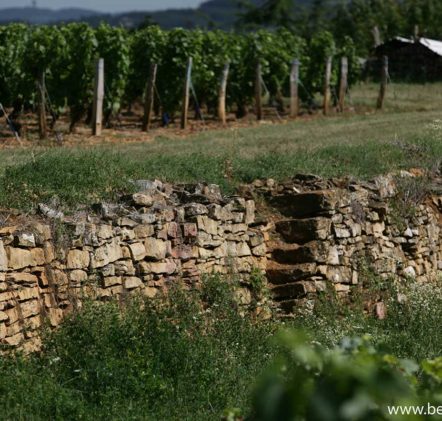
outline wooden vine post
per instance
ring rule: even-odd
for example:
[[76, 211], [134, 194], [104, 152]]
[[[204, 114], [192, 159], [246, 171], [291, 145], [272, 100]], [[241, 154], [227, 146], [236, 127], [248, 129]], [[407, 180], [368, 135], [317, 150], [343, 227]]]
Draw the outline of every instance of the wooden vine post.
[[328, 57], [326, 61], [325, 74], [324, 80], [323, 97], [324, 95], [323, 104], [323, 111], [324, 115], [328, 115], [329, 111], [330, 101], [331, 97], [330, 86], [331, 81], [332, 65], [332, 57]]
[[95, 81], [94, 100], [93, 105], [93, 109], [92, 130], [93, 136], [101, 136], [102, 132], [103, 109], [104, 93], [104, 59], [100, 58], [97, 62], [96, 68]]
[[299, 83], [299, 75], [300, 61], [296, 58], [292, 63], [290, 78], [291, 97], [290, 108], [290, 118], [296, 118], [299, 113], [299, 95], [298, 91]]
[[255, 98], [256, 112], [256, 116], [258, 121], [262, 120], [263, 115], [262, 102], [262, 69], [261, 64], [259, 61], [256, 66], [255, 77]]
[[39, 78], [37, 82], [38, 98], [38, 118], [39, 134], [39, 138], [43, 140], [47, 138], [47, 132], [46, 109], [46, 98], [45, 75], [45, 71], [42, 71]]
[[182, 112], [181, 117], [181, 129], [186, 129], [187, 127], [188, 114], [189, 102], [189, 96], [191, 80], [193, 59], [190, 57], [187, 64], [183, 96]]
[[347, 91], [348, 85], [348, 58], [346, 57], [342, 57], [341, 60], [340, 82], [339, 91], [339, 101], [338, 108], [340, 112], [344, 112], [345, 103], [345, 99]]
[[383, 56], [382, 60], [381, 79], [380, 90], [378, 99], [377, 104], [377, 109], [381, 110], [384, 106], [385, 97], [387, 89], [389, 71], [388, 69], [389, 65], [389, 61], [387, 56]]
[[142, 131], [146, 132], [150, 130], [151, 121], [151, 117], [154, 104], [154, 99], [155, 87], [157, 72], [157, 68], [158, 68], [157, 64], [153, 63], [150, 67], [148, 80], [146, 88], [144, 109], [144, 113]]
[[219, 91], [218, 104], [218, 117], [221, 122], [225, 125], [227, 120], [226, 117], [226, 98], [227, 84], [230, 67], [230, 63], [228, 61], [224, 66], [221, 76], [220, 87]]
[[374, 26], [372, 30], [373, 40], [373, 44], [374, 48], [377, 48], [380, 44], [381, 46], [381, 38], [379, 28], [378, 26]]

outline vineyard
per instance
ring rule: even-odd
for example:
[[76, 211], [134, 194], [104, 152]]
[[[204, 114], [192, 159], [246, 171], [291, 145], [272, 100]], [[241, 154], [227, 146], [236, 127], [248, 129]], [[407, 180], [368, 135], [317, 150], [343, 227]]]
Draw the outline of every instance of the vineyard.
[[42, 94], [46, 99], [46, 107], [54, 126], [60, 115], [69, 115], [71, 132], [81, 120], [91, 122], [95, 69], [97, 58], [104, 58], [104, 92], [103, 115], [104, 124], [110, 126], [123, 107], [130, 110], [134, 104], [143, 100], [151, 66], [155, 63], [158, 67], [154, 93], [153, 108], [157, 116], [162, 117], [164, 124], [175, 119], [181, 106], [186, 67], [189, 59], [193, 60], [192, 74], [190, 83], [191, 103], [198, 115], [216, 115], [219, 92], [220, 78], [227, 63], [231, 66], [227, 84], [226, 107], [240, 117], [246, 114], [256, 95], [256, 65], [260, 65], [263, 96], [280, 111], [284, 111], [283, 98], [290, 96], [290, 69], [294, 59], [299, 60], [299, 98], [311, 107], [314, 95], [323, 89], [325, 64], [328, 57], [333, 58], [330, 80], [332, 92], [336, 92], [340, 69], [340, 58], [346, 56], [349, 62], [349, 85], [356, 81], [360, 71], [352, 39], [348, 38], [338, 45], [329, 32], [320, 32], [308, 42], [284, 28], [273, 32], [265, 30], [245, 34], [181, 29], [165, 31], [155, 26], [132, 32], [104, 25], [94, 29], [84, 23], [74, 23], [59, 27], [49, 26], [31, 27], [20, 23], [0, 27], [0, 101], [5, 109], [13, 109], [11, 116], [12, 124], [25, 111], [36, 111]]

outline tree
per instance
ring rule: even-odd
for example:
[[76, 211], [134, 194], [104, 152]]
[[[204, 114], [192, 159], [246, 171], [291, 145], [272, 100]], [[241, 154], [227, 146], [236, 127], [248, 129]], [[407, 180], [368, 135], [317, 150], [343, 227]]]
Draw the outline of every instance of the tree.
[[239, 22], [240, 24], [248, 26], [266, 26], [289, 27], [294, 23], [293, 10], [293, 0], [266, 0], [264, 4], [259, 7], [252, 5], [248, 2], [243, 4], [248, 10], [241, 15]]

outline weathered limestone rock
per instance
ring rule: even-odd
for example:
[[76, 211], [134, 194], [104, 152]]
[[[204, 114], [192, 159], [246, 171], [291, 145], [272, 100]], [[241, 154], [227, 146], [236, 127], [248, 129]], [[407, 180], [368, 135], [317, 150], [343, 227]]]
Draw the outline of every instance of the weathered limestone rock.
[[237, 253], [239, 257], [242, 257], [251, 256], [252, 253], [251, 252], [250, 248], [246, 243], [242, 242], [238, 244], [237, 249]]
[[141, 239], [142, 239], [153, 236], [155, 232], [155, 229], [153, 225], [139, 225], [134, 228], [134, 233], [136, 238]]
[[146, 257], [150, 259], [159, 261], [160, 260], [165, 259], [167, 253], [168, 247], [168, 242], [162, 240], [158, 240], [154, 238], [147, 238], [144, 243], [145, 249]]
[[[105, 288], [107, 288], [118, 285], [122, 285], [123, 283], [122, 277], [118, 276], [113, 276], [111, 277], [107, 277], [103, 278], [102, 285]], [[129, 278], [128, 278], [126, 279], [131, 279]]]
[[83, 269], [88, 268], [88, 267], [90, 263], [90, 255], [88, 251], [82, 250], [70, 250], [67, 255], [67, 269]]
[[183, 224], [183, 235], [186, 239], [187, 238], [197, 237], [198, 233], [198, 229], [196, 224], [192, 223], [185, 223], [187, 224]]
[[15, 237], [16, 241], [16, 245], [19, 247], [27, 247], [31, 248], [36, 246], [36, 243], [34, 234], [25, 232], [24, 232], [17, 234]]
[[176, 263], [172, 260], [167, 260], [164, 262], [142, 262], [140, 265], [140, 270], [142, 274], [151, 274], [149, 273], [158, 274], [168, 274], [170, 275], [176, 272], [178, 268]]
[[6, 281], [10, 284], [23, 283], [32, 284], [36, 284], [38, 280], [37, 276], [34, 275], [29, 273], [23, 272], [14, 272], [12, 273], [8, 273], [6, 276]]
[[142, 280], [136, 277], [125, 277], [123, 283], [124, 281], [124, 288], [128, 290], [130, 290], [142, 287], [144, 285], [143, 284]]
[[43, 250], [45, 258], [45, 263], [48, 264], [52, 263], [55, 259], [55, 252], [54, 247], [51, 242], [47, 241], [43, 243]]
[[135, 268], [133, 263], [132, 260], [122, 260], [114, 263], [114, 265], [115, 273], [118, 276], [126, 275], [130, 276], [135, 275]]
[[9, 269], [15, 270], [20, 269], [27, 267], [32, 266], [34, 262], [34, 260], [32, 256], [31, 251], [19, 248], [7, 247], [6, 251], [8, 258], [8, 265]]
[[39, 266], [44, 265], [46, 260], [44, 250], [40, 248], [32, 248], [31, 251], [32, 266]]
[[204, 231], [209, 234], [213, 235], [217, 235], [218, 233], [218, 225], [216, 221], [209, 218], [210, 217], [204, 216], [199, 216], [201, 215], [197, 216], [197, 225], [198, 229]]
[[2, 240], [0, 240], [0, 271], [6, 271], [8, 268], [8, 260], [5, 248]]
[[133, 243], [135, 244], [130, 244], [129, 247], [131, 254], [132, 258], [134, 261], [138, 261], [143, 260], [146, 256], [146, 247], [141, 243]]
[[101, 224], [96, 227], [96, 234], [98, 239], [103, 240], [107, 240], [113, 237], [113, 230], [111, 225], [105, 224]]
[[117, 239], [115, 239], [109, 243], [96, 249], [92, 256], [91, 265], [92, 269], [100, 268], [123, 258], [123, 255], [121, 247]]
[[82, 270], [74, 270], [69, 273], [69, 278], [71, 282], [75, 283], [79, 283], [86, 282], [88, 278], [88, 275], [86, 271]]
[[153, 196], [147, 193], [136, 193], [132, 195], [132, 197], [133, 203], [138, 206], [145, 207], [151, 207], [154, 203], [154, 201]]
[[190, 217], [202, 215], [207, 215], [209, 212], [206, 206], [202, 204], [198, 203], [191, 203], [189, 204], [184, 206], [185, 212], [186, 217]]

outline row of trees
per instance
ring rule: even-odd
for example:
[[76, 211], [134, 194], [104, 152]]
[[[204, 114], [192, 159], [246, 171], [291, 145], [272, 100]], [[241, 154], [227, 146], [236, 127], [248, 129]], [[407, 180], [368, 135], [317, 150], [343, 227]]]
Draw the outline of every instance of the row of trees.
[[348, 36], [355, 40], [357, 52], [361, 56], [365, 57], [373, 46], [373, 39], [372, 30], [375, 26], [379, 28], [381, 36], [384, 40], [398, 35], [409, 36], [415, 35], [415, 29], [418, 29], [418, 35], [442, 39], [442, 2], [438, 0], [353, 0], [337, 2], [336, 0], [313, 0], [308, 8], [301, 8], [299, 0], [267, 0], [259, 7], [250, 6], [243, 14], [238, 23], [238, 27], [252, 29], [258, 26], [284, 27], [289, 28], [302, 37], [308, 38], [320, 31], [326, 30], [331, 32], [339, 43]]
[[275, 31], [261, 30], [245, 34], [179, 29], [164, 31], [155, 26], [132, 32], [104, 25], [94, 29], [80, 22], [58, 27], [32, 27], [20, 24], [14, 24], [0, 27], [0, 102], [18, 111], [24, 106], [34, 106], [36, 102], [36, 83], [45, 75], [47, 92], [54, 119], [60, 112], [70, 110], [71, 130], [90, 110], [93, 97], [93, 85], [95, 62], [99, 56], [105, 59], [105, 118], [109, 121], [124, 105], [128, 106], [143, 96], [151, 62], [158, 64], [157, 91], [157, 107], [173, 116], [180, 106], [186, 64], [189, 57], [193, 58], [193, 82], [199, 102], [215, 113], [220, 76], [226, 62], [230, 62], [230, 73], [227, 94], [227, 106], [236, 108], [241, 114], [253, 103], [256, 62], [261, 62], [263, 80], [271, 97], [278, 98], [289, 93], [289, 78], [291, 62], [296, 58], [301, 61], [300, 77], [303, 88], [299, 94], [305, 99], [322, 90], [325, 61], [328, 56], [335, 57], [331, 84], [337, 84], [339, 68], [339, 56], [348, 56], [350, 64], [350, 84], [357, 79], [358, 67], [355, 47], [351, 39], [347, 37], [336, 43], [332, 35], [325, 31], [319, 32], [309, 41], [284, 28]]

